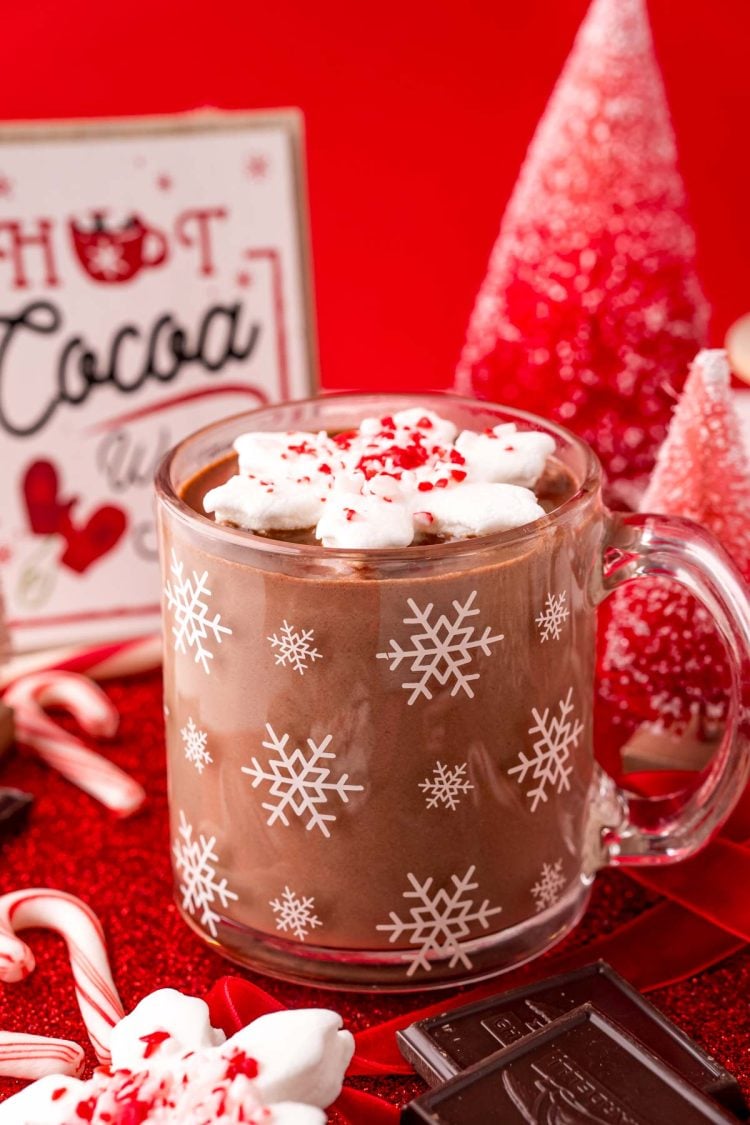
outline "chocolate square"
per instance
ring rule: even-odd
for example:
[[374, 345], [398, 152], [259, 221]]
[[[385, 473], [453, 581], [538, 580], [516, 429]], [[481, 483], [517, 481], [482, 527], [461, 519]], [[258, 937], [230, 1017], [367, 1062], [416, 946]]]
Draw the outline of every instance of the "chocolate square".
[[576, 1125], [701, 1125], [708, 1123], [720, 1125], [736, 1120], [617, 1024], [588, 1003], [473, 1066], [444, 1085], [428, 1092], [407, 1106], [401, 1116], [402, 1125], [418, 1125], [421, 1121], [442, 1125]]
[[0, 699], [0, 758], [9, 749], [14, 740], [15, 735], [13, 711], [5, 704]]
[[500, 1049], [516, 1042], [583, 1004], [591, 1003], [623, 1027], [691, 1083], [743, 1117], [747, 1111], [736, 1080], [722, 1067], [604, 962], [598, 962], [416, 1023], [398, 1033], [399, 1049], [429, 1085], [435, 1085], [451, 1078]]
[[33, 799], [29, 793], [13, 788], [0, 787], [0, 842], [5, 838], [13, 835], [25, 826]]

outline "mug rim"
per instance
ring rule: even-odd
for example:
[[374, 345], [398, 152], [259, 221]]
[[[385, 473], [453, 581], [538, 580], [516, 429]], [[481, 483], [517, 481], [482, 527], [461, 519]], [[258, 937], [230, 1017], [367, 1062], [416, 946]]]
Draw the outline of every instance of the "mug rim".
[[[440, 391], [335, 391], [307, 397], [266, 404], [249, 411], [240, 411], [209, 423], [185, 436], [164, 455], [155, 472], [154, 483], [157, 499], [171, 510], [174, 515], [190, 524], [209, 538], [274, 555], [285, 555], [319, 561], [339, 559], [344, 562], [367, 561], [371, 563], [441, 559], [508, 545], [534, 538], [566, 520], [589, 497], [600, 491], [602, 482], [602, 467], [592, 447], [565, 427], [541, 416], [496, 402]], [[318, 544], [296, 543], [263, 537], [251, 531], [221, 524], [198, 512], [183, 500], [170, 478], [173, 461], [186, 447], [235, 420], [252, 418], [267, 411], [295, 407], [304, 407], [317, 402], [334, 400], [367, 403], [386, 399], [404, 401], [404, 406], [449, 401], [459, 405], [499, 410], [510, 420], [521, 420], [533, 428], [549, 432], [577, 450], [583, 459], [583, 477], [574, 494], [549, 513], [521, 527], [480, 536], [424, 545], [382, 548], [331, 548]]]

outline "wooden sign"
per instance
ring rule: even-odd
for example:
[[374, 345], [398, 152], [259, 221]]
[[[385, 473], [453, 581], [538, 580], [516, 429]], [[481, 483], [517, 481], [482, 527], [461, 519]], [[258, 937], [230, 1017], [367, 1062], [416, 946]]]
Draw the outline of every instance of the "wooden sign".
[[165, 451], [187, 433], [220, 417], [275, 401], [306, 396], [315, 390], [315, 350], [299, 116], [294, 110], [267, 114], [199, 114], [165, 119], [57, 126], [5, 127], [0, 134], [0, 574], [15, 649], [134, 635], [158, 627], [158, 584], [152, 498], [153, 470]]

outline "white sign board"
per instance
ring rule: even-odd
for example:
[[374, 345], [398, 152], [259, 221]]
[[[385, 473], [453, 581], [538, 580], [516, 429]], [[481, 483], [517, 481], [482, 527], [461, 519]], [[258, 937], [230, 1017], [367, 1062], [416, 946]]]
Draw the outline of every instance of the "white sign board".
[[117, 124], [3, 129], [0, 138], [0, 574], [15, 649], [134, 635], [158, 627], [158, 586], [152, 500], [152, 474], [163, 453], [183, 435], [221, 416], [314, 392], [315, 378], [306, 217], [301, 168], [300, 118], [293, 110], [270, 114], [203, 114]]

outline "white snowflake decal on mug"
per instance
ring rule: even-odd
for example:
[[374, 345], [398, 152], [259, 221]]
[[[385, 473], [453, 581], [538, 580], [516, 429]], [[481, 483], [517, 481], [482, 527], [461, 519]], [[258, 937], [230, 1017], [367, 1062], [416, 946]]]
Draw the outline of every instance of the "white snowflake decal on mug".
[[488, 625], [480, 636], [474, 636], [477, 624], [467, 624], [467, 620], [481, 613], [474, 605], [477, 591], [473, 591], [462, 604], [457, 600], [453, 601], [454, 618], [442, 614], [433, 620], [434, 604], [430, 603], [422, 610], [411, 597], [406, 601], [411, 614], [403, 618], [404, 625], [418, 627], [410, 635], [411, 648], [403, 648], [397, 640], [390, 639], [390, 650], [377, 653], [377, 658], [388, 661], [392, 672], [397, 670], [403, 661], [410, 661], [409, 671], [418, 675], [418, 679], [403, 682], [401, 686], [411, 692], [407, 703], [412, 706], [420, 696], [430, 701], [433, 689], [451, 684], [451, 697], [462, 691], [470, 698], [474, 697], [472, 682], [479, 679], [481, 673], [468, 671], [478, 648], [486, 656], [492, 656], [492, 645], [504, 639], [503, 634], [492, 634], [492, 627]]

